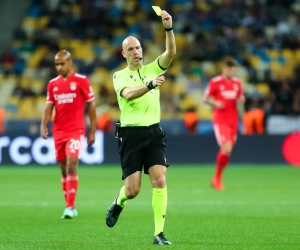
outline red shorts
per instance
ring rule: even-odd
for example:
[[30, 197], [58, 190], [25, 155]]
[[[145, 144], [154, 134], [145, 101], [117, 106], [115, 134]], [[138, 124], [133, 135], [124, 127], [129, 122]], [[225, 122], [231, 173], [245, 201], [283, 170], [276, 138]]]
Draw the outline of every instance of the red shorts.
[[54, 141], [56, 154], [56, 160], [59, 161], [66, 159], [67, 155], [79, 159], [80, 157], [81, 150], [83, 145], [84, 135], [83, 133], [73, 133], [75, 134], [70, 134], [62, 136], [58, 136], [54, 137]]
[[230, 142], [233, 144], [235, 144], [237, 138], [238, 128], [237, 126], [232, 126], [224, 124], [214, 124], [213, 127], [217, 142], [219, 146], [220, 146], [226, 143]]

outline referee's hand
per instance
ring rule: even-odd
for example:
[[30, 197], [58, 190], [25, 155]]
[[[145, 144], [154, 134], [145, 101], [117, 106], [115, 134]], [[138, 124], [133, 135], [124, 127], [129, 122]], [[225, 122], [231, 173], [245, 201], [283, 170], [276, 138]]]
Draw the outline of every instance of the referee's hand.
[[157, 76], [153, 81], [153, 85], [154, 87], [158, 87], [164, 84], [165, 80], [165, 78], [163, 74], [161, 74]]

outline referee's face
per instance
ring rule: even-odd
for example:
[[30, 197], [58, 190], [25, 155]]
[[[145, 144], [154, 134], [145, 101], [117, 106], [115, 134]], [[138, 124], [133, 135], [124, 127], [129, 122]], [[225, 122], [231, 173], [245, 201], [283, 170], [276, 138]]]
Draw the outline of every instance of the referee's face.
[[123, 55], [126, 59], [128, 64], [134, 66], [135, 66], [139, 65], [142, 61], [142, 48], [139, 41], [137, 39], [133, 38], [129, 38], [126, 42], [126, 39], [123, 44], [123, 49], [122, 53]]

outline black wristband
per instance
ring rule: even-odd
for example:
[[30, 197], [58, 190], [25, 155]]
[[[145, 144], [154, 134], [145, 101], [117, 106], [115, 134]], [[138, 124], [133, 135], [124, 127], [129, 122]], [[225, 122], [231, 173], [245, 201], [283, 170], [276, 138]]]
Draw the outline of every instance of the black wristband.
[[151, 90], [155, 88], [153, 85], [153, 81], [147, 81], [149, 82], [145, 82], [147, 83], [145, 84], [148, 89]]
[[168, 32], [174, 29], [173, 28], [173, 27], [169, 28], [165, 28], [165, 31]]

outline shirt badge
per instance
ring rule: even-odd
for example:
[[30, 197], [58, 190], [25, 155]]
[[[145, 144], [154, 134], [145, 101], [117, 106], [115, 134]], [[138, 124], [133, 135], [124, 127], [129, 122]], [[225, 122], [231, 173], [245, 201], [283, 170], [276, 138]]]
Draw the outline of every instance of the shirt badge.
[[77, 83], [75, 82], [71, 82], [70, 85], [70, 89], [74, 91], [75, 89], [76, 91]]

